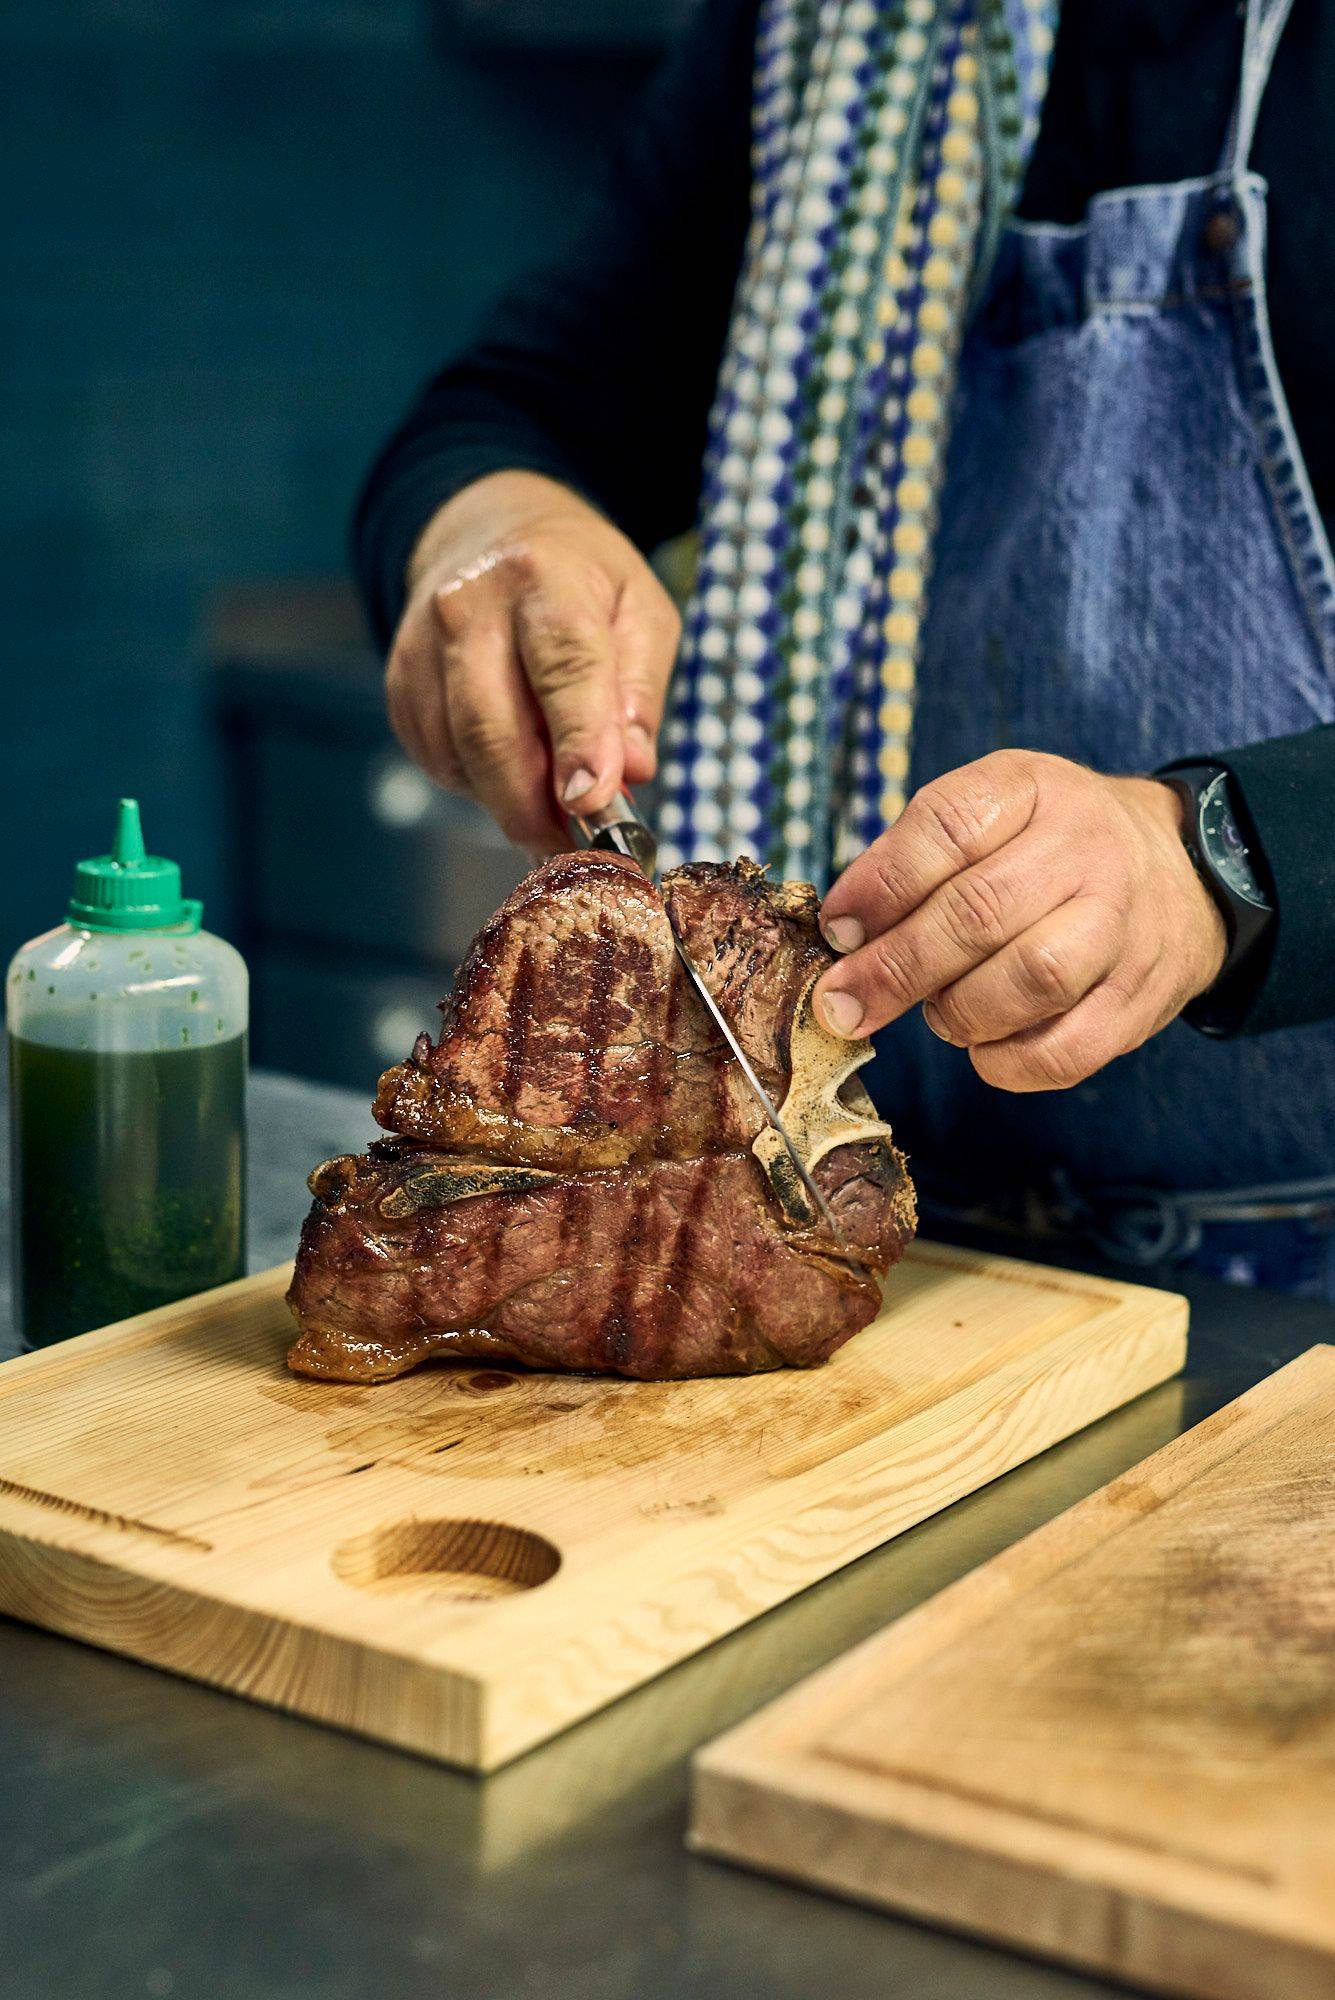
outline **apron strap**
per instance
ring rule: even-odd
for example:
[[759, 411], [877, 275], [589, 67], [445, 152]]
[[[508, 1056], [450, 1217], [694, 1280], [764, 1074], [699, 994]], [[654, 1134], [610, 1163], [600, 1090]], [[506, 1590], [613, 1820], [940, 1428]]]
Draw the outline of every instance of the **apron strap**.
[[1293, 0], [1247, 0], [1240, 85], [1220, 163], [1220, 171], [1229, 174], [1243, 173], [1248, 167], [1258, 115], [1279, 40], [1290, 14]]

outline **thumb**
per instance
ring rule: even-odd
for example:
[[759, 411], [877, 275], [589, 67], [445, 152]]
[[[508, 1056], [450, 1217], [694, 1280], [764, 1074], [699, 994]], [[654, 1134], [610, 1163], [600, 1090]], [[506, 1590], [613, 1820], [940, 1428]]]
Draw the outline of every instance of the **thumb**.
[[543, 717], [552, 748], [555, 796], [564, 810], [585, 814], [608, 804], [622, 785], [624, 760], [622, 699], [610, 621], [582, 595], [550, 578], [516, 604], [514, 618], [516, 642], [527, 677]]
[[631, 785], [646, 782], [654, 776], [657, 766], [657, 742], [669, 682], [680, 637], [680, 618], [668, 594], [659, 590], [655, 596], [628, 591], [621, 597], [613, 623], [625, 728], [625, 777]]

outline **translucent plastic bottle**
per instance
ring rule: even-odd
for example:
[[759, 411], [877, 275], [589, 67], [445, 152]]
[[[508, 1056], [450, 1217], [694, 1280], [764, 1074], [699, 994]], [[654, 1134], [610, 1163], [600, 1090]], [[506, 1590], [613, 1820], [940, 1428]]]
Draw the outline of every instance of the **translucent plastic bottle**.
[[122, 799], [112, 853], [78, 864], [66, 923], [23, 946], [8, 968], [6, 994], [11, 1110], [11, 1170], [15, 1290], [24, 1345], [38, 1347], [242, 1275], [245, 1246], [245, 1095], [249, 978], [236, 949], [200, 928], [201, 904], [182, 897], [178, 864], [145, 853], [137, 802]]

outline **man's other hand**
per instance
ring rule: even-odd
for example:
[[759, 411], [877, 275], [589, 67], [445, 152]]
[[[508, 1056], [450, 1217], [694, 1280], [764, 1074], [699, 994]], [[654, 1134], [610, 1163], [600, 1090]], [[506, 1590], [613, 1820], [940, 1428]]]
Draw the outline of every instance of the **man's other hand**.
[[1225, 924], [1181, 840], [1181, 806], [1169, 788], [1154, 779], [1106, 777], [1056, 755], [1005, 749], [951, 772], [920, 789], [898, 820], [833, 885], [822, 907], [822, 928], [843, 961], [824, 976], [816, 992], [821, 1018], [841, 1036], [868, 1035], [922, 1002], [926, 1023], [939, 1037], [962, 1048], [986, 1082], [1016, 1092], [1072, 1087], [1162, 1029], [1218, 976], [1225, 953]]

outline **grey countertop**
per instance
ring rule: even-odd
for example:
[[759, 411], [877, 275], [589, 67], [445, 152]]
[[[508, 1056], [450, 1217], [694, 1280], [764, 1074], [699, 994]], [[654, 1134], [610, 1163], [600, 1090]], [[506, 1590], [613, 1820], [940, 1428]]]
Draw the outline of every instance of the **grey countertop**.
[[[15, 2000], [426, 2000], [705, 2000], [1080, 2000], [1119, 1989], [688, 1856], [683, 1848], [689, 1752], [802, 1676], [1121, 1471], [1315, 1341], [1335, 1339], [1335, 1308], [1191, 1280], [1193, 1326], [1188, 1373], [861, 1561], [490, 1779], [476, 1780], [0, 1620], [0, 1995]], [[261, 1075], [252, 1089], [252, 1264], [258, 1269], [288, 1253], [305, 1205], [303, 1174], [315, 1159], [362, 1142], [372, 1129], [364, 1099]]]

